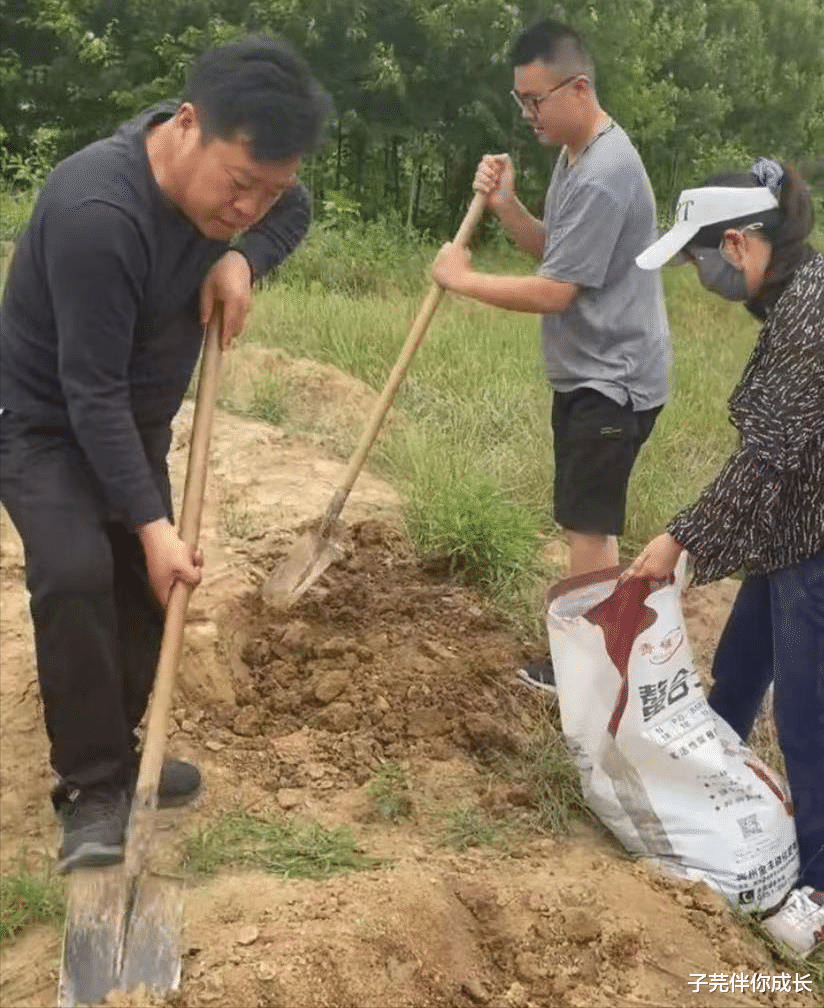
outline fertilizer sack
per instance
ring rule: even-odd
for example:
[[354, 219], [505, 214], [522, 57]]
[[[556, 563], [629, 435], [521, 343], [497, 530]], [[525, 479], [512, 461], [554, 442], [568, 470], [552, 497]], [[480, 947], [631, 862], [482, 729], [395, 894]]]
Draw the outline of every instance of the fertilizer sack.
[[792, 805], [786, 784], [749, 749], [729, 726], [711, 710], [694, 667], [680, 602], [684, 576], [683, 563], [673, 583], [634, 578], [619, 581], [619, 569], [561, 581], [547, 595], [547, 623], [563, 731], [580, 775], [584, 797], [590, 808], [631, 853], [653, 859], [664, 870], [690, 880], [703, 880], [734, 905], [748, 912], [764, 911], [778, 905], [797, 880], [799, 864]]

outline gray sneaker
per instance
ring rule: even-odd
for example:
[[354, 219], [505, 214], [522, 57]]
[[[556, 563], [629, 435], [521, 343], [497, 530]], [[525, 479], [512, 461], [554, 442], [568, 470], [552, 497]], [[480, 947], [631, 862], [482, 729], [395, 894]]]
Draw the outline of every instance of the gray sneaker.
[[72, 789], [58, 808], [58, 814], [63, 824], [63, 840], [58, 852], [57, 872], [62, 874], [80, 867], [98, 867], [117, 863], [123, 860], [126, 821], [128, 817], [128, 804], [125, 792], [119, 789], [101, 787], [84, 790]]

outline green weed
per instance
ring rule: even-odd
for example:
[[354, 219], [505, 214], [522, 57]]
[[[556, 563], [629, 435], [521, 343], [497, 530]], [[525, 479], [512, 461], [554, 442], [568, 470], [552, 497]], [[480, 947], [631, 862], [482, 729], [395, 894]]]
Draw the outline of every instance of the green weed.
[[294, 256], [290, 257], [280, 271], [279, 278], [289, 284], [305, 288], [362, 296], [368, 295], [385, 297], [415, 291], [421, 286], [431, 255], [429, 244], [417, 233], [409, 234], [393, 216], [369, 222], [353, 221], [333, 229], [317, 223], [306, 241]]
[[218, 518], [221, 531], [230, 538], [249, 539], [253, 537], [260, 531], [259, 524], [254, 515], [242, 504], [237, 495], [233, 494], [226, 494], [219, 500], [218, 511]]
[[251, 402], [245, 412], [249, 416], [276, 426], [282, 424], [288, 413], [286, 401], [286, 390], [283, 382], [275, 377], [268, 375], [255, 387], [255, 392]]
[[12, 192], [4, 188], [0, 188], [0, 240], [7, 242], [15, 242], [23, 232], [33, 209], [37, 194], [35, 189], [19, 192]]
[[512, 855], [517, 849], [517, 837], [512, 827], [498, 819], [491, 817], [476, 805], [470, 802], [463, 802], [456, 805], [448, 812], [445, 823], [439, 835], [439, 843], [461, 852], [477, 847], [494, 847]]
[[411, 811], [411, 803], [408, 791], [408, 783], [403, 769], [394, 761], [388, 761], [381, 765], [369, 785], [369, 791], [372, 802], [377, 813], [382, 819], [395, 823], [409, 816]]
[[442, 469], [428, 473], [428, 480], [414, 484], [407, 506], [407, 520], [411, 537], [422, 557], [431, 560], [444, 560], [451, 573], [460, 573], [470, 582], [494, 586], [527, 571], [532, 563], [540, 540], [540, 521], [527, 508], [508, 497], [489, 479], [476, 472], [454, 473]]
[[592, 818], [581, 791], [579, 774], [571, 758], [561, 730], [556, 708], [547, 718], [522, 752], [500, 764], [497, 769], [507, 777], [525, 783], [536, 804], [533, 816], [535, 826], [553, 835], [568, 833], [573, 822]]
[[259, 817], [243, 812], [235, 812], [222, 817], [190, 838], [185, 845], [184, 864], [197, 874], [213, 875], [222, 867], [235, 867], [261, 870], [294, 878], [324, 878], [341, 871], [370, 869], [381, 866], [383, 860], [363, 854], [351, 832], [343, 829], [329, 829], [312, 822], [300, 824], [281, 818], [272, 819]]
[[65, 909], [63, 886], [53, 877], [33, 874], [25, 871], [0, 876], [0, 944], [5, 944], [33, 925], [49, 923], [61, 923]]

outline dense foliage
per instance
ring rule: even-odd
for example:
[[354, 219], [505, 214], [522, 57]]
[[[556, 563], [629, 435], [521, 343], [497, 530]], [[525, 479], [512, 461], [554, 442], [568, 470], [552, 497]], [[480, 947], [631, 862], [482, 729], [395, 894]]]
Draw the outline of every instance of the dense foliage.
[[190, 57], [209, 42], [247, 30], [278, 30], [299, 46], [336, 101], [337, 117], [324, 151], [305, 166], [304, 179], [313, 191], [320, 217], [331, 223], [388, 214], [403, 223], [445, 234], [454, 229], [466, 199], [475, 163], [485, 151], [510, 150], [520, 164], [522, 194], [536, 206], [546, 180], [546, 156], [524, 128], [510, 96], [509, 44], [522, 27], [545, 15], [558, 17], [582, 30], [596, 55], [602, 104], [628, 129], [641, 151], [664, 208], [678, 190], [720, 164], [742, 164], [759, 153], [799, 160], [812, 181], [824, 184], [824, 4], [821, 0], [569, 0], [564, 4], [531, 0], [10, 0], [0, 8], [0, 109], [3, 185], [31, 187], [56, 159], [114, 129], [121, 120], [155, 100], [178, 94]]

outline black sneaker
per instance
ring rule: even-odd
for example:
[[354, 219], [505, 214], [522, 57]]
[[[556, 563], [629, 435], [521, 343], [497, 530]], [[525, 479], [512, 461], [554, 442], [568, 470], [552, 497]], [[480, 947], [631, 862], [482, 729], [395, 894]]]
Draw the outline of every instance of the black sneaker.
[[551, 659], [548, 655], [542, 658], [531, 661], [518, 670], [518, 677], [531, 686], [553, 694], [557, 693], [555, 678]]
[[[175, 759], [166, 759], [162, 765], [158, 788], [158, 808], [163, 809], [182, 807], [194, 801], [200, 793], [202, 782], [201, 773], [195, 765], [186, 761]], [[129, 801], [133, 795], [140, 764], [134, 766], [129, 795]]]
[[184, 806], [194, 801], [199, 795], [202, 784], [202, 776], [198, 767], [187, 761], [176, 759], [166, 759], [163, 764], [160, 775], [158, 791], [158, 807], [164, 809]]
[[123, 860], [126, 822], [128, 818], [128, 804], [125, 792], [119, 789], [99, 787], [82, 791], [75, 789], [68, 792], [58, 809], [58, 814], [63, 824], [63, 840], [58, 852], [57, 872], [62, 874], [81, 867], [98, 867], [117, 863]]

